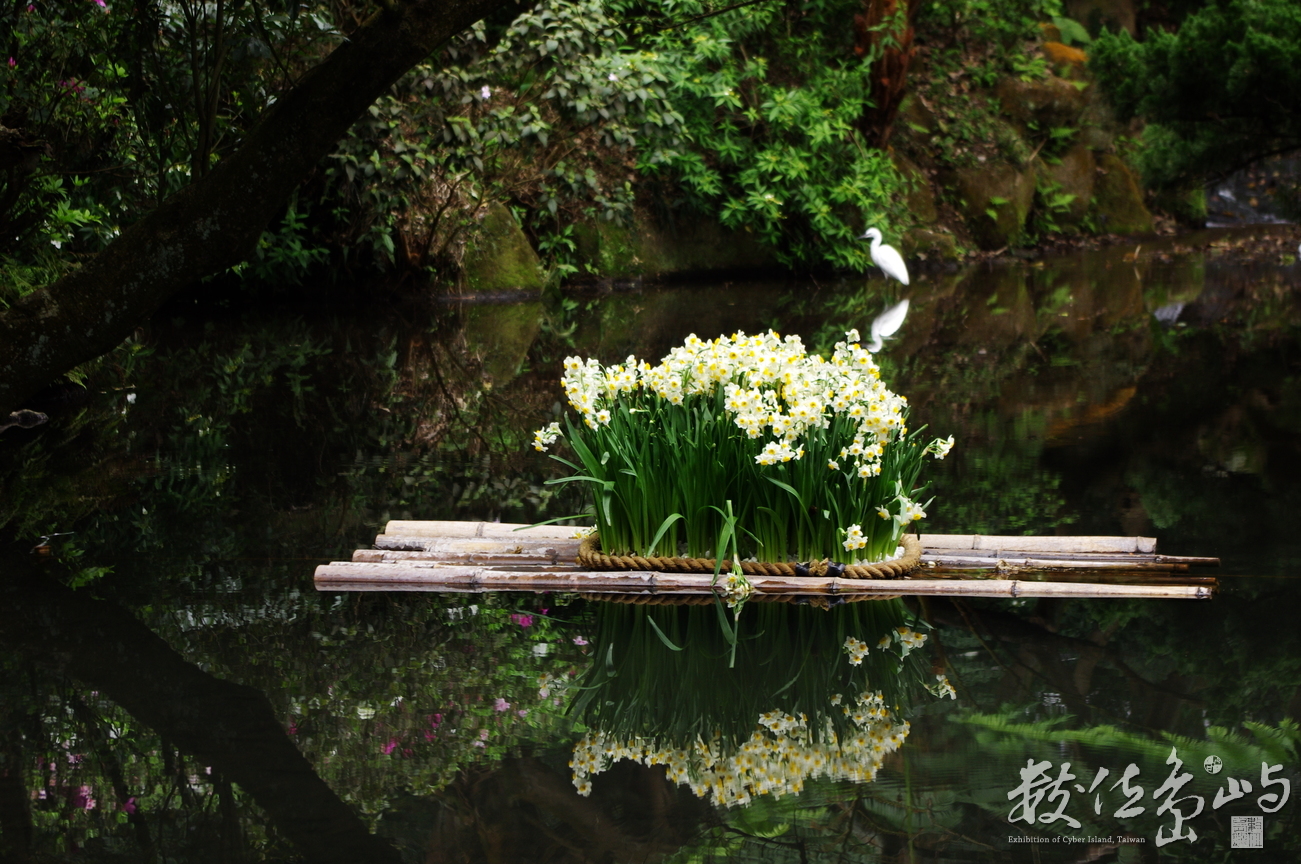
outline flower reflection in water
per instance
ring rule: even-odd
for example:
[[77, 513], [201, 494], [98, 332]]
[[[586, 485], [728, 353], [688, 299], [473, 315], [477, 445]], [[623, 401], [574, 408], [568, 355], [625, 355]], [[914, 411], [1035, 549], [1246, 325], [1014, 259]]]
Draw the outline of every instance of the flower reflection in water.
[[881, 692], [866, 692], [857, 697], [855, 708], [843, 707], [856, 730], [840, 738], [827, 716], [822, 740], [812, 741], [807, 714], [796, 717], [775, 710], [760, 716], [758, 729], [738, 747], [730, 747], [718, 737], [707, 743], [699, 739], [689, 748], [660, 748], [647, 739], [619, 740], [599, 732], [587, 734], [576, 746], [570, 765], [578, 792], [590, 794], [590, 779], [623, 758], [649, 766], [665, 765], [668, 780], [689, 786], [694, 794], [723, 806], [746, 805], [759, 795], [781, 796], [801, 793], [807, 780], [822, 778], [834, 781], [872, 782], [886, 756], [898, 749], [907, 736], [911, 725], [886, 707]]
[[592, 730], [577, 743], [569, 764], [578, 793], [589, 795], [594, 777], [623, 760], [662, 767], [668, 780], [688, 787], [696, 796], [722, 806], [746, 805], [757, 797], [799, 794], [812, 780], [871, 782], [887, 756], [900, 748], [911, 727], [900, 711], [916, 697], [948, 695], [919, 649], [926, 637], [904, 623], [911, 617], [900, 600], [859, 602], [827, 610], [785, 603], [760, 603], [748, 621], [754, 633], [740, 635], [735, 668], [727, 667], [728, 646], [714, 608], [605, 605], [599, 611], [594, 656], [606, 662], [594, 664], [572, 711]]

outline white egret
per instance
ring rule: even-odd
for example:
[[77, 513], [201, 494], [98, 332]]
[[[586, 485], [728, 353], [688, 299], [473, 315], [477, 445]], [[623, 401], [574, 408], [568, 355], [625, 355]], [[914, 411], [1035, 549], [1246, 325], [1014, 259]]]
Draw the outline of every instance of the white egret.
[[905, 299], [888, 308], [875, 318], [870, 327], [871, 341], [867, 347], [868, 352], [877, 353], [882, 349], [884, 344], [883, 340], [892, 336], [900, 329], [906, 317], [909, 307], [909, 300]]
[[871, 255], [873, 261], [888, 277], [892, 277], [905, 285], [909, 285], [909, 277], [903, 258], [897, 250], [890, 246], [881, 244], [882, 234], [877, 228], [870, 228], [857, 239], [861, 240], [868, 239], [872, 240]]

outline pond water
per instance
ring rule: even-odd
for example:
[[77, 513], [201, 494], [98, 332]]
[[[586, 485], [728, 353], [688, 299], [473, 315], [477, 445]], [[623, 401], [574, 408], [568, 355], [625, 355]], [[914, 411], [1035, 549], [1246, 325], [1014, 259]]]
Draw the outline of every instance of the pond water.
[[[305, 316], [174, 307], [88, 374], [87, 388], [47, 396], [48, 426], [0, 435], [1, 518], [9, 524], [0, 603], [0, 861], [208, 862], [1028, 861], [1287, 860], [1300, 849], [1296, 715], [1301, 711], [1301, 589], [1294, 577], [1301, 549], [1301, 273], [1294, 229], [1275, 227], [1253, 254], [1234, 252], [1245, 233], [1224, 232], [1014, 264], [919, 272], [907, 293], [878, 279], [692, 285], [560, 294], [521, 302], [324, 308]], [[388, 519], [540, 520], [578, 512], [582, 503], [549, 484], [557, 467], [527, 447], [534, 430], [559, 414], [559, 364], [566, 355], [657, 358], [685, 337], [775, 328], [823, 349], [903, 295], [913, 302], [905, 327], [880, 356], [885, 379], [912, 402], [912, 420], [959, 442], [932, 474], [929, 532], [1156, 535], [1164, 553], [1221, 556], [1219, 595], [1210, 601], [1066, 600], [908, 600], [819, 608], [752, 605], [743, 612], [734, 659], [712, 609], [620, 607], [562, 595], [322, 594], [313, 589], [313, 567], [369, 545]], [[945, 673], [957, 699], [890, 685], [876, 640], [901, 625], [928, 637], [909, 657], [925, 681]], [[852, 668], [840, 646], [849, 634], [871, 645], [867, 664]]]

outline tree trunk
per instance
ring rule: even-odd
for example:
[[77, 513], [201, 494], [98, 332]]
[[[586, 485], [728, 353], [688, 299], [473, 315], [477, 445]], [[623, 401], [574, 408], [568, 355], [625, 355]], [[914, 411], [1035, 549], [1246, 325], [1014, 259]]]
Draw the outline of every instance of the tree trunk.
[[[46, 571], [57, 564], [39, 564], [12, 546], [0, 549], [0, 649], [17, 653], [72, 677], [109, 698], [141, 723], [212, 769], [229, 804], [229, 782], [237, 783], [265, 812], [280, 833], [296, 845], [304, 861], [319, 864], [401, 864], [401, 857], [389, 842], [370, 833], [360, 816], [326, 784], [286, 734], [264, 692], [212, 676], [189, 662], [122, 607], [64, 587]], [[23, 828], [10, 806], [5, 827], [13, 826], [21, 844]]]
[[268, 111], [234, 154], [130, 227], [87, 265], [0, 312], [0, 417], [7, 415], [58, 375], [115, 347], [174, 292], [204, 277], [238, 264], [250, 254], [261, 234], [297, 186], [377, 97], [442, 43], [504, 4], [507, 0], [394, 0], [305, 76]]

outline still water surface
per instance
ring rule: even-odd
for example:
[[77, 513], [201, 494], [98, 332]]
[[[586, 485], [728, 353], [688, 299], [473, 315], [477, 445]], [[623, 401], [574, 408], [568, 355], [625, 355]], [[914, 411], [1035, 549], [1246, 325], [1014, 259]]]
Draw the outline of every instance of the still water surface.
[[[1085, 600], [947, 601], [746, 609], [733, 667], [712, 610], [632, 609], [556, 595], [317, 594], [313, 567], [368, 545], [389, 518], [539, 520], [580, 508], [544, 482], [557, 474], [527, 443], [559, 410], [558, 367], [564, 355], [658, 358], [685, 337], [775, 328], [824, 349], [904, 294], [880, 281], [730, 284], [584, 293], [521, 303], [325, 311], [308, 318], [190, 315], [179, 305], [92, 373], [90, 398], [51, 398], [49, 426], [0, 437], [1, 512], [19, 542], [6, 551], [0, 621], [0, 861], [958, 861], [1291, 860], [1300, 847], [1295, 796], [1301, 665], [1295, 561], [1301, 557], [1301, 268], [1289, 254], [1220, 254], [1235, 235], [1214, 234], [1157, 249], [1118, 248], [1016, 265], [917, 274], [908, 323], [880, 357], [887, 381], [913, 403], [913, 421], [959, 442], [933, 473], [931, 532], [1157, 535], [1164, 553], [1221, 556], [1221, 592], [1212, 602]], [[913, 657], [927, 678], [946, 673], [956, 700], [913, 687], [880, 703], [856, 697], [883, 686], [871, 663], [852, 669], [840, 647], [848, 634], [873, 645], [899, 625], [929, 636]], [[27, 553], [39, 537], [59, 530], [48, 557]]]

